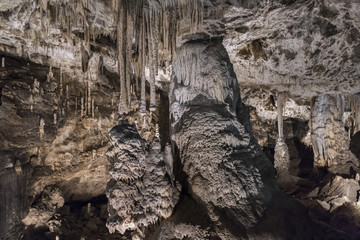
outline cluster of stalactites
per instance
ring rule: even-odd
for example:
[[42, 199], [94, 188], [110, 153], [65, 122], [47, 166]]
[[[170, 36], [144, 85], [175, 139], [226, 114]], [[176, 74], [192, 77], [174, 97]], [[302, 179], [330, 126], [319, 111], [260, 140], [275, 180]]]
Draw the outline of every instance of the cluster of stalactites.
[[[196, 32], [203, 20], [203, 7], [202, 0], [121, 0], [119, 1], [113, 1], [113, 6], [117, 7], [118, 11], [117, 35], [118, 55], [118, 67], [120, 78], [120, 94], [119, 113], [125, 113], [129, 111], [131, 107], [131, 79], [135, 79], [135, 84], [136, 92], [140, 91], [141, 98], [140, 103], [140, 115], [146, 115], [146, 79], [150, 84], [150, 111], [156, 111], [156, 105], [155, 79], [158, 74], [158, 66], [160, 61], [167, 63], [175, 58], [176, 38], [180, 21], [185, 21], [190, 27], [189, 32]], [[169, 58], [160, 60], [159, 51], [161, 51], [163, 56], [172, 56]], [[139, 89], [138, 80], [141, 80], [141, 88]], [[149, 75], [146, 74], [145, 68], [148, 69]]]
[[[91, 5], [91, 0], [80, 0], [74, 1], [54, 0], [52, 1], [48, 0], [37, 0], [36, 2], [40, 10], [41, 18], [41, 24], [47, 28], [50, 24], [44, 22], [48, 21], [52, 21], [53, 26], [62, 30], [66, 30], [68, 35], [70, 36], [73, 28], [83, 29], [85, 46], [90, 47], [90, 43], [91, 39], [96, 39], [100, 34], [104, 34], [96, 30], [88, 20], [87, 13], [88, 10]], [[113, 39], [114, 38], [113, 33], [109, 32], [105, 33]], [[43, 19], [46, 14], [47, 18]]]

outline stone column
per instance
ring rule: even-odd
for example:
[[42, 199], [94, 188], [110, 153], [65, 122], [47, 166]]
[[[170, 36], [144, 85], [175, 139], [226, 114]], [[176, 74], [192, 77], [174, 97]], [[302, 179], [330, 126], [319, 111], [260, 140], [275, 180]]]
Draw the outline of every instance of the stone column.
[[[266, 205], [272, 198], [272, 192], [275, 181], [272, 164], [262, 152], [256, 141], [245, 126], [245, 119], [249, 116], [241, 115], [242, 104], [240, 97], [240, 91], [236, 77], [226, 51], [219, 40], [214, 39], [210, 42], [203, 41], [187, 43], [177, 53], [170, 89], [171, 138], [179, 151], [179, 157], [189, 185], [191, 195], [205, 206], [212, 220], [221, 222], [231, 221], [240, 229], [246, 229], [256, 225], [266, 209]], [[226, 215], [219, 214], [221, 208], [226, 211]], [[226, 230], [222, 228], [222, 233]]]
[[283, 128], [283, 110], [286, 100], [286, 93], [284, 92], [279, 92], [277, 98], [278, 122], [278, 137], [275, 148], [274, 163], [274, 165], [277, 171], [277, 175], [279, 179], [280, 180], [285, 178], [289, 175], [290, 161], [289, 151], [284, 139]]
[[358, 159], [353, 155], [349, 149], [349, 141], [342, 119], [344, 111], [345, 101], [343, 96], [339, 94], [333, 95], [325, 94], [316, 97], [312, 108], [311, 125], [311, 137], [314, 154], [314, 168], [325, 168], [334, 173], [339, 174], [349, 174], [355, 170], [357, 171], [359, 166]]

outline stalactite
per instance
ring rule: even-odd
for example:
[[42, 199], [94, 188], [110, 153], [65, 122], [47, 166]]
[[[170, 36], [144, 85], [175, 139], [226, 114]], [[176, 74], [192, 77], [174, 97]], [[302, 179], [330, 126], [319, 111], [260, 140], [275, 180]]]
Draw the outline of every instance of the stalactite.
[[145, 30], [146, 30], [144, 14], [142, 16], [141, 35], [141, 50], [140, 54], [141, 68], [141, 94], [140, 111], [139, 111], [142, 116], [146, 115], [146, 89], [145, 69], [145, 45]]
[[124, 1], [120, 1], [119, 4], [117, 30], [117, 40], [118, 54], [117, 52], [118, 58], [118, 67], [120, 78], [120, 93], [119, 110], [119, 114], [125, 113], [128, 111], [128, 107], [126, 85], [126, 63], [124, 58], [126, 56], [124, 47], [126, 38], [125, 34], [126, 32], [124, 26], [126, 26], [126, 22], [127, 18], [126, 17], [126, 5]]
[[61, 98], [63, 91], [63, 71], [61, 67], [60, 68], [60, 74], [59, 87], [59, 91], [60, 93], [59, 94]]
[[84, 115], [84, 98], [82, 95], [81, 100], [81, 117], [85, 116]]
[[[134, 1], [124, 0], [122, 1], [112, 1], [112, 6], [116, 8], [115, 11], [117, 18], [117, 37], [118, 59], [118, 67], [120, 78], [120, 88], [119, 113], [125, 113], [129, 111], [131, 102], [131, 79], [135, 79], [136, 92], [138, 92], [138, 78], [141, 82], [141, 88], [140, 93], [141, 97], [140, 108], [140, 113], [144, 115], [146, 111], [145, 90], [145, 66], [149, 71], [150, 75], [148, 80], [150, 84], [150, 110], [155, 112], [156, 106], [155, 78], [158, 74], [158, 65], [160, 61], [166, 62], [174, 59], [176, 52], [176, 38], [178, 30], [179, 21], [184, 21], [190, 24], [189, 32], [196, 32], [203, 20], [203, 7], [202, 0], [151, 0], [147, 1], [143, 0], [136, 0]], [[135, 50], [139, 54], [134, 54], [135, 58], [133, 60], [133, 45]], [[161, 57], [159, 55], [159, 46], [162, 52]], [[162, 59], [168, 56], [172, 59]]]
[[2, 68], [5, 68], [5, 57], [2, 57], [2, 65], [1, 63]]
[[91, 110], [92, 118], [95, 118], [94, 105], [94, 99], [92, 99], [91, 102]]
[[90, 79], [91, 81], [90, 77], [90, 73], [89, 76], [87, 80], [87, 107], [86, 111], [88, 115], [90, 115], [91, 107], [91, 92]]
[[281, 92], [278, 94], [277, 101], [278, 119], [278, 138], [282, 140], [283, 140], [284, 136], [283, 131], [283, 109], [285, 105], [286, 101], [286, 94], [285, 92]]
[[278, 137], [275, 148], [274, 161], [274, 167], [276, 168], [278, 177], [278, 182], [280, 185], [285, 184], [287, 183], [289, 179], [288, 179], [290, 164], [290, 158], [289, 151], [284, 139], [283, 128], [283, 109], [285, 105], [287, 96], [285, 92], [280, 92], [277, 97], [277, 101], [278, 121]]
[[56, 0], [55, 7], [55, 24], [57, 28], [58, 26], [58, 14], [59, 16], [58, 4]]
[[154, 24], [152, 16], [153, 15], [151, 11], [149, 11], [145, 16], [149, 39], [148, 40], [148, 49], [149, 47], [148, 54], [148, 59], [150, 74], [150, 105], [149, 110], [151, 111], [155, 111], [156, 109], [155, 94], [155, 83], [154, 66], [151, 64], [154, 63], [154, 51], [155, 53], [154, 47], [155, 49], [153, 38], [154, 40], [154, 34], [153, 24]]
[[353, 135], [360, 131], [360, 93], [356, 93], [350, 97], [350, 101], [351, 115], [353, 119], [352, 129], [351, 134]]
[[132, 43], [134, 31], [134, 22], [132, 16], [132, 6], [131, 1], [126, 1], [127, 6], [126, 7], [126, 48], [125, 63], [126, 67], [125, 69], [126, 85], [127, 101], [127, 105], [128, 109], [130, 107], [131, 99], [131, 76], [132, 68], [131, 64], [132, 60]]

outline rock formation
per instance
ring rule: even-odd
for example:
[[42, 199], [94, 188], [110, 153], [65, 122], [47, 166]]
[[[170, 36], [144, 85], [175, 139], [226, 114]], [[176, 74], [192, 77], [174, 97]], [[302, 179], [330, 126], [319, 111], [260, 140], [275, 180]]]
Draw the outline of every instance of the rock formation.
[[[170, 105], [172, 141], [178, 150], [180, 161], [187, 178], [186, 180], [189, 185], [189, 191], [192, 197], [206, 206], [210, 219], [216, 223], [218, 237], [226, 239], [235, 239], [248, 237], [253, 238], [257, 235], [266, 233], [259, 229], [257, 233], [251, 232], [265, 218], [265, 213], [270, 207], [273, 200], [287, 202], [280, 197], [275, 181], [273, 167], [260, 149], [252, 135], [245, 126], [246, 121], [242, 121], [247, 116], [240, 116], [243, 112], [237, 81], [227, 54], [220, 40], [186, 43], [177, 54], [177, 59], [174, 64], [174, 72], [171, 83], [170, 94]], [[300, 234], [296, 231], [288, 234]]]
[[110, 173], [112, 178], [107, 187], [107, 196], [109, 200], [109, 218], [107, 222], [107, 226], [110, 232], [118, 231], [123, 234], [127, 231], [138, 231], [141, 237], [143, 235], [141, 229], [157, 222], [161, 219], [170, 217], [179, 197], [179, 192], [174, 184], [172, 185], [170, 179], [171, 175], [167, 175], [165, 157], [165, 153], [161, 151], [160, 141], [156, 137], [148, 147], [145, 140], [141, 138], [134, 126], [125, 121], [122, 121], [110, 131], [110, 139], [113, 146], [107, 154], [111, 163]]
[[355, 1], [284, 0], [89, 0], [1, 0], [0, 8], [0, 239], [7, 239], [218, 239], [358, 239], [360, 226], [359, 193], [360, 122], [359, 77], [360, 32], [359, 3]]
[[311, 127], [312, 131], [312, 141], [314, 153], [314, 167], [319, 168], [321, 167], [326, 168], [331, 172], [350, 175], [358, 171], [359, 164], [359, 160], [353, 155], [349, 149], [349, 139], [345, 131], [344, 125], [342, 121], [344, 111], [345, 103], [344, 97], [341, 95], [330, 96], [332, 95], [321, 95], [315, 99], [315, 102], [312, 111]]
[[289, 151], [287, 146], [285, 142], [284, 143], [283, 124], [283, 111], [284, 105], [286, 101], [286, 93], [282, 92], [280, 93], [279, 93], [277, 98], [278, 120], [278, 138], [275, 147], [274, 160], [274, 164], [275, 168], [277, 171], [277, 175], [281, 178], [285, 177], [289, 175], [290, 161]]

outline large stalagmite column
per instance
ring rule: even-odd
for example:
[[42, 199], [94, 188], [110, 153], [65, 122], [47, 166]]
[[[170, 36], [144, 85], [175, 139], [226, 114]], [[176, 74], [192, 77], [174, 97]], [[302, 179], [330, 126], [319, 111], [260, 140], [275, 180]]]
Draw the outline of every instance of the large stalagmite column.
[[349, 149], [349, 140], [342, 121], [345, 103], [344, 97], [341, 94], [333, 95], [326, 94], [316, 97], [312, 108], [311, 125], [311, 136], [314, 154], [314, 168], [326, 168], [333, 173], [344, 174], [350, 174], [353, 170], [357, 170], [359, 165], [358, 159], [353, 155]]
[[[177, 147], [191, 193], [195, 199], [199, 199], [205, 206], [214, 220], [220, 217], [225, 221], [232, 221], [239, 229], [248, 228], [257, 224], [271, 198], [271, 192], [275, 179], [273, 175], [273, 169], [269, 160], [264, 156], [255, 140], [245, 126], [246, 122], [240, 122], [241, 106], [240, 91], [235, 74], [226, 51], [218, 39], [213, 38], [211, 42], [196, 42], [186, 43], [177, 53], [177, 57], [174, 65], [174, 73], [171, 80], [170, 91], [171, 137]], [[219, 216], [220, 209], [224, 209], [226, 216]]]
[[278, 137], [275, 148], [274, 163], [274, 165], [277, 171], [277, 174], [280, 180], [281, 179], [289, 175], [290, 162], [290, 158], [288, 148], [284, 140], [283, 127], [283, 110], [286, 100], [286, 93], [281, 91], [278, 95], [277, 99], [278, 121]]

